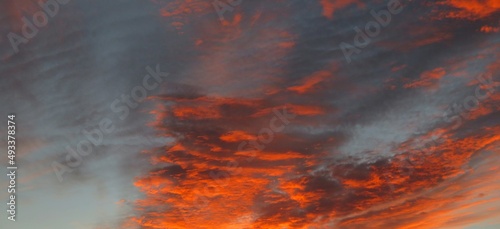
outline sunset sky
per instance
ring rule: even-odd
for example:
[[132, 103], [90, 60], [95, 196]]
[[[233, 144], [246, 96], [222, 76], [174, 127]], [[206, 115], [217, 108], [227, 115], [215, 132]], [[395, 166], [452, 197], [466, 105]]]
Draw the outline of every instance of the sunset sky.
[[[17, 222], [8, 221], [6, 211], [8, 176], [0, 176], [0, 199], [5, 208], [0, 219], [0, 228], [19, 229], [311, 229], [335, 228], [342, 229], [499, 229], [500, 222], [500, 0], [494, 0], [184, 0], [42, 0], [0, 0], [0, 120], [1, 174], [7, 174], [7, 114], [16, 114], [17, 164]], [[35, 24], [45, 14], [47, 22]]]

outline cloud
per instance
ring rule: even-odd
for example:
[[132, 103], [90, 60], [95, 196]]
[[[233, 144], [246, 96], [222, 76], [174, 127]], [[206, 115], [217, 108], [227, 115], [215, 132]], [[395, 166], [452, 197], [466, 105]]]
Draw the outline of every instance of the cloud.
[[[496, 10], [478, 11], [473, 3], [463, 4], [458, 1], [442, 1], [436, 5], [453, 7], [442, 11], [448, 23], [436, 22], [436, 10], [428, 10], [419, 3], [407, 3], [407, 12], [413, 11], [429, 14], [427, 18], [404, 12], [360, 58], [348, 66], [337, 60], [342, 54], [316, 51], [343, 37], [326, 24], [312, 23], [318, 17], [302, 17], [302, 5], [298, 3], [280, 11], [280, 15], [297, 15], [286, 20], [275, 17], [270, 12], [281, 3], [272, 3], [266, 8], [253, 9], [254, 5], [243, 6], [232, 21], [218, 26], [198, 27], [186, 35], [201, 54], [194, 57], [192, 67], [180, 73], [183, 77], [174, 78], [163, 94], [151, 99], [156, 104], [154, 128], [175, 140], [162, 150], [150, 154], [152, 163], [159, 167], [137, 177], [135, 184], [145, 196], [134, 203], [136, 214], [128, 218], [126, 224], [146, 228], [203, 228], [275, 228], [422, 228], [451, 227], [481, 222], [494, 216], [486, 209], [498, 208], [498, 197], [492, 192], [497, 186], [494, 163], [499, 140], [497, 94], [493, 93], [481, 101], [476, 109], [445, 115], [448, 108], [464, 105], [464, 101], [479, 89], [483, 92], [489, 88], [476, 80], [478, 75], [492, 76], [496, 81], [498, 40], [492, 37], [461, 39], [462, 34], [477, 33], [485, 21], [464, 29], [455, 16], [486, 18]], [[316, 13], [335, 23], [336, 28], [349, 29], [353, 24], [333, 15], [341, 9], [355, 5], [365, 5], [355, 1], [319, 1], [324, 10]], [[271, 131], [271, 121], [282, 106], [295, 116], [291, 122], [278, 122], [285, 128], [281, 131]], [[309, 22], [312, 28], [290, 27], [293, 23], [304, 23]], [[460, 117], [460, 126], [453, 123], [451, 117]], [[182, 17], [198, 20], [188, 11]]]

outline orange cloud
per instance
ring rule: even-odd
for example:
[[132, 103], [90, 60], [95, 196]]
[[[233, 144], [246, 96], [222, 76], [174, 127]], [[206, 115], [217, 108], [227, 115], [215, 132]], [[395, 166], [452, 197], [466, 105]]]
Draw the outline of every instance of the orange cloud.
[[358, 0], [319, 0], [323, 10], [322, 12], [323, 16], [329, 19], [333, 18], [335, 12], [349, 6], [353, 4], [355, 4], [360, 7], [365, 5], [360, 1]]
[[438, 2], [438, 4], [450, 6], [455, 9], [445, 13], [445, 17], [456, 18], [461, 18], [474, 20], [483, 18], [487, 17], [500, 10], [500, 2], [496, 0], [448, 0], [444, 1]]
[[500, 27], [496, 27], [484, 25], [480, 29], [481, 32], [486, 33], [496, 33], [500, 32]]
[[288, 90], [293, 91], [299, 94], [303, 94], [309, 92], [311, 92], [314, 87], [314, 86], [318, 84], [324, 80], [329, 77], [331, 77], [331, 73], [327, 71], [318, 71], [313, 74], [305, 79], [304, 81], [303, 79], [302, 85], [294, 86], [288, 88]]
[[[352, 158], [336, 160], [342, 141], [355, 141], [349, 132], [340, 132], [337, 127], [342, 122], [355, 125], [359, 114], [338, 121], [331, 104], [333, 100], [321, 89], [333, 85], [324, 83], [332, 76], [332, 69], [312, 69], [313, 73], [296, 82], [287, 82], [287, 63], [282, 61], [296, 48], [296, 35], [286, 28], [268, 28], [267, 24], [279, 18], [274, 14], [288, 15], [288, 10], [234, 13], [233, 19], [218, 26], [202, 22], [203, 26], [194, 25], [192, 43], [199, 54], [195, 60], [197, 68], [188, 68], [179, 85], [203, 85], [189, 90], [181, 90], [176, 86], [152, 100], [160, 104], [151, 114], [155, 115], [154, 127], [164, 135], [174, 139], [174, 143], [151, 154], [154, 168], [136, 179], [134, 184], [145, 196], [134, 203], [135, 214], [123, 225], [145, 228], [314, 228], [436, 228], [453, 225], [453, 217], [461, 217], [460, 223], [475, 222], [493, 216], [482, 211], [482, 215], [469, 213], [488, 206], [488, 201], [499, 203], [496, 197], [477, 200], [478, 192], [491, 193], [498, 188], [496, 167], [492, 165], [471, 167], [480, 153], [498, 146], [500, 129], [491, 121], [492, 125], [471, 127], [476, 122], [488, 122], [481, 119], [498, 111], [498, 96], [493, 95], [465, 121], [460, 130], [455, 130], [443, 123], [400, 144], [394, 144], [392, 151], [384, 152], [377, 161], [361, 162], [354, 157], [362, 157], [364, 152], [354, 152]], [[413, 48], [444, 41], [455, 37], [448, 31], [423, 26], [410, 33], [411, 38], [403, 43]], [[264, 144], [258, 136], [259, 131], [269, 126], [275, 109], [285, 107], [288, 112], [299, 116], [281, 132], [277, 132]], [[441, 79], [452, 70], [448, 66], [423, 71], [418, 79], [404, 84], [404, 88], [437, 88]], [[189, 24], [189, 20], [176, 20], [183, 15], [205, 12], [193, 5], [195, 1], [188, 1], [178, 10], [168, 10], [162, 15], [184, 23], [181, 27]], [[324, 16], [329, 18], [340, 9], [359, 3], [355, 1], [321, 1]], [[399, 73], [402, 68], [413, 70], [411, 63], [399, 64], [386, 72]], [[498, 160], [496, 152], [488, 157], [491, 161]], [[345, 106], [347, 113], [356, 108]], [[343, 99], [356, 97], [346, 93]], [[440, 141], [432, 143], [437, 135]], [[473, 13], [473, 8], [463, 8]], [[473, 191], [464, 187], [476, 187]], [[489, 72], [497, 69], [490, 66]]]
[[246, 133], [243, 131], [231, 131], [221, 136], [220, 139], [227, 142], [237, 142], [247, 140], [256, 140], [256, 137], [257, 136]]
[[438, 87], [438, 83], [441, 78], [446, 74], [446, 71], [442, 68], [435, 68], [435, 69], [428, 71], [425, 72], [421, 74], [420, 79], [404, 85], [405, 88], [420, 88], [418, 87], [432, 88], [434, 89]]

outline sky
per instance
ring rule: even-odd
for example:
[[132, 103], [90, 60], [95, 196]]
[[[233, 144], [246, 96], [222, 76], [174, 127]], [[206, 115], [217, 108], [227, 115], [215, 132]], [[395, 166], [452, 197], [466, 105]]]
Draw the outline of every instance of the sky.
[[78, 0], [0, 1], [0, 119], [1, 174], [7, 174], [7, 115], [16, 114], [16, 222], [9, 220], [7, 211], [9, 176], [0, 176], [0, 199], [5, 208], [0, 217], [0, 228], [25, 229], [103, 229], [122, 228], [145, 229], [244, 229], [392, 228], [397, 229], [500, 229], [500, 48], [500, 2], [496, 0], [446, 0], [428, 1], [394, 0], [272, 0], [124, 0], [118, 1]]

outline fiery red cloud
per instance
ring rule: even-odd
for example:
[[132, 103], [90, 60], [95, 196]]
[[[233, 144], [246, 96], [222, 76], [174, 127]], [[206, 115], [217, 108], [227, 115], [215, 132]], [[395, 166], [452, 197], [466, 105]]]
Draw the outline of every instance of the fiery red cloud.
[[406, 88], [425, 87], [434, 87], [438, 85], [438, 80], [446, 74], [446, 71], [442, 68], [437, 68], [432, 70], [424, 72], [421, 76], [420, 79], [410, 83], [409, 83], [403, 86]]
[[[401, 32], [373, 46], [374, 51], [364, 50], [366, 56], [379, 55], [390, 60], [379, 63], [369, 62], [369, 68], [350, 66], [321, 52], [316, 54], [302, 44], [310, 39], [278, 17], [294, 15], [282, 1], [276, 1], [270, 11], [235, 9], [231, 18], [217, 25], [196, 21], [213, 9], [204, 2], [194, 0], [169, 2], [160, 12], [182, 34], [188, 33], [194, 50], [200, 53], [184, 77], [172, 81], [162, 94], [151, 99], [158, 104], [153, 125], [164, 136], [171, 138], [173, 143], [148, 153], [155, 168], [138, 178], [134, 184], [145, 196], [135, 202], [136, 215], [124, 222], [124, 227], [161, 228], [443, 228], [479, 222], [495, 215], [489, 209], [499, 210], [500, 196], [492, 193], [500, 187], [498, 169], [491, 161], [498, 162], [500, 132], [498, 116], [500, 97], [492, 88], [498, 87], [498, 40], [462, 41], [461, 19], [478, 21], [499, 13], [498, 0], [480, 1], [450, 0], [424, 5], [438, 7], [447, 6], [441, 11], [427, 11], [429, 18], [400, 17], [413, 23], [421, 19], [423, 23], [407, 33]], [[325, 24], [336, 20], [335, 13], [351, 5], [366, 6], [366, 1], [334, 1], [320, 0], [321, 13]], [[478, 49], [461, 57], [436, 53], [436, 63], [425, 60], [432, 57], [425, 48], [434, 45], [445, 51], [454, 41]], [[464, 30], [484, 37], [495, 33], [493, 29], [484, 28], [482, 22]], [[397, 116], [388, 116], [381, 106], [398, 105], [398, 96], [404, 98], [402, 107]], [[385, 129], [402, 132], [386, 136], [370, 128], [379, 122]], [[321, 63], [304, 71], [309, 59], [323, 58]], [[462, 111], [446, 113], [457, 99]], [[468, 112], [463, 111], [472, 101], [472, 94], [479, 104]], [[182, 27], [186, 24], [195, 24], [191, 20], [201, 23], [190, 32]], [[471, 79], [480, 74], [491, 84]], [[426, 24], [445, 19], [451, 24]], [[411, 117], [405, 117], [407, 109], [415, 109]], [[420, 103], [429, 103], [428, 107], [417, 109]], [[306, 55], [303, 59], [295, 60], [295, 55]], [[389, 145], [389, 149], [378, 149], [379, 145]], [[405, 26], [395, 22], [394, 27], [398, 29]], [[386, 49], [392, 50], [394, 55], [385, 54]], [[369, 148], [364, 151], [351, 145]], [[405, 126], [397, 126], [402, 118]], [[370, 138], [383, 143], [371, 143]], [[468, 93], [458, 94], [459, 89]]]
[[319, 1], [323, 9], [322, 10], [322, 15], [330, 19], [332, 19], [334, 15], [335, 12], [351, 5], [363, 6], [364, 5], [362, 1], [356, 0], [321, 0]]
[[500, 2], [493, 0], [476, 1], [458, 0], [447, 0], [443, 1], [438, 1], [438, 4], [448, 5], [454, 9], [449, 12], [443, 13], [445, 16], [455, 18], [478, 19], [489, 16], [500, 10]]

